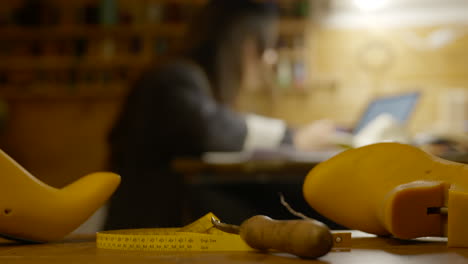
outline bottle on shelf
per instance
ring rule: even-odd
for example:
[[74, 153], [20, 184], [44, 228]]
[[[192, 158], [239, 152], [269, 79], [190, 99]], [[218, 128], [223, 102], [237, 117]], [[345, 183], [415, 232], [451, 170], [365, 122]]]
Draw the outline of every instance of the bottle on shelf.
[[293, 85], [296, 90], [301, 90], [305, 89], [306, 82], [307, 76], [306, 57], [304, 53], [304, 41], [303, 36], [296, 36], [293, 40], [293, 45], [291, 48], [293, 59]]
[[278, 59], [276, 67], [277, 81], [279, 88], [283, 89], [287, 89], [291, 86], [293, 78], [291, 59], [286, 49], [283, 48], [278, 50]]
[[158, 0], [150, 0], [147, 2], [146, 9], [146, 23], [151, 24], [159, 24], [163, 20], [164, 8], [163, 4]]
[[113, 26], [117, 24], [118, 22], [118, 6], [116, 0], [100, 0], [100, 8], [99, 6], [100, 14], [99, 13], [100, 24], [103, 26]]

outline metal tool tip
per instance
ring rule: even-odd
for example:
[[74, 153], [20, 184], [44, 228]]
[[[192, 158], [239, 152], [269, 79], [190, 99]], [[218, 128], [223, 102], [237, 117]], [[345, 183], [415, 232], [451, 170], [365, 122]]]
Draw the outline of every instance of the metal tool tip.
[[211, 217], [211, 222], [214, 226], [215, 225], [220, 223], [220, 221], [213, 217]]

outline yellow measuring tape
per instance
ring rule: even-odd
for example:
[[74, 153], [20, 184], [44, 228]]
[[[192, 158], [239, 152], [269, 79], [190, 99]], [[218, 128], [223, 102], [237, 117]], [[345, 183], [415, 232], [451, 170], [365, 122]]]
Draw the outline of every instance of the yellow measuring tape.
[[[219, 220], [213, 213], [209, 213], [189, 225], [179, 228], [158, 228], [118, 230], [97, 232], [96, 244], [98, 248], [106, 249], [129, 250], [160, 251], [249, 251], [254, 250], [243, 241], [239, 235], [227, 233], [215, 228], [211, 222], [212, 217]], [[334, 233], [335, 247], [341, 247], [349, 244], [350, 238], [344, 233]]]
[[226, 233], [215, 228], [211, 222], [211, 217], [218, 219], [214, 214], [209, 213], [196, 221], [186, 226], [179, 228], [160, 228], [138, 229], [118, 230], [98, 232], [96, 242], [98, 248], [126, 250], [170, 251], [245, 251], [254, 250], [241, 239], [239, 235]]

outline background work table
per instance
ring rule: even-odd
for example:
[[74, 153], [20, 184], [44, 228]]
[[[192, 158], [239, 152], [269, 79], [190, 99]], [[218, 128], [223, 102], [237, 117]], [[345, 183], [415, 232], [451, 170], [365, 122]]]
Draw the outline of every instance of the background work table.
[[130, 263], [134, 264], [145, 263], [174, 263], [181, 264], [188, 263], [193, 264], [204, 263], [228, 264], [233, 263], [239, 264], [248, 263], [343, 263], [377, 263], [381, 264], [392, 263], [468, 263], [468, 249], [454, 248], [446, 248], [445, 242], [408, 241], [404, 241], [388, 238], [378, 238], [358, 232], [356, 236], [353, 232], [352, 249], [348, 251], [331, 252], [318, 260], [301, 259], [288, 254], [278, 253], [267, 254], [258, 252], [160, 252], [122, 251], [97, 249], [92, 235], [81, 239], [70, 239], [57, 243], [30, 245], [23, 245], [4, 240], [0, 241], [0, 263], [13, 263], [17, 264], [30, 263], [38, 264], [45, 263]]
[[[306, 176], [315, 166], [344, 150], [335, 150], [315, 152], [302, 152], [291, 149], [285, 148], [277, 150], [266, 150], [249, 152], [215, 153], [206, 153], [200, 158], [180, 158], [173, 161], [172, 166], [173, 170], [180, 174], [186, 188], [184, 195], [185, 206], [182, 210], [185, 218], [183, 222], [188, 223], [194, 221], [208, 212], [213, 212], [226, 223], [239, 224], [244, 220], [254, 215], [260, 214], [267, 215], [275, 219], [287, 219], [291, 217], [291, 213], [280, 203], [279, 193], [283, 194], [287, 202], [297, 211], [325, 223], [333, 229], [340, 229], [344, 228], [319, 214], [306, 203], [302, 193], [303, 183]], [[453, 161], [468, 163], [468, 155], [453, 155], [444, 157]]]

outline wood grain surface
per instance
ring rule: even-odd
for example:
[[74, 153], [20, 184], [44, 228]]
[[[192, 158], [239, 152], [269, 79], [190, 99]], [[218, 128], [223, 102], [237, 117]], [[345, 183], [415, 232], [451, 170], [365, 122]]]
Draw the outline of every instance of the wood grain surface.
[[468, 249], [460, 248], [447, 248], [445, 242], [439, 240], [431, 241], [405, 241], [388, 238], [383, 238], [353, 233], [352, 246], [351, 250], [333, 251], [318, 260], [301, 259], [288, 254], [280, 253], [246, 252], [152, 252], [107, 250], [95, 248], [94, 236], [76, 237], [55, 243], [28, 245], [24, 245], [4, 240], [0, 240], [0, 263], [15, 263], [19, 264], [28, 263], [128, 263], [174, 263], [181, 264], [188, 263], [192, 264], [205, 263], [221, 264], [226, 263], [230, 264], [259, 263], [272, 263], [276, 264], [289, 263], [380, 263], [468, 263]]

